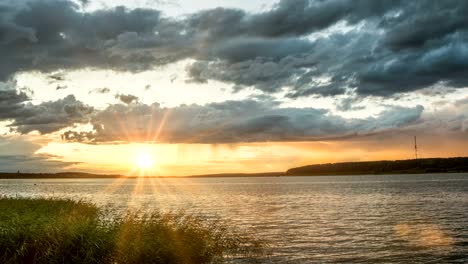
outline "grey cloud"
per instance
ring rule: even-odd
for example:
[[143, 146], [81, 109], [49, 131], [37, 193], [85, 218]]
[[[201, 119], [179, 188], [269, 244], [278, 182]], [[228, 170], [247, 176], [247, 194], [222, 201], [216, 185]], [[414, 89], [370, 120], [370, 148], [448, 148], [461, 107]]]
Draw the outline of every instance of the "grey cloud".
[[219, 58], [234, 62], [245, 61], [254, 58], [268, 58], [271, 60], [276, 61], [289, 56], [291, 57], [301, 55], [311, 51], [312, 47], [311, 43], [308, 41], [300, 39], [278, 39], [274, 40], [270, 39], [254, 38], [240, 38], [238, 39], [233, 39], [229, 41], [213, 47], [207, 52], [209, 52]]
[[[203, 81], [214, 79], [233, 83], [237, 87], [252, 86], [265, 92], [276, 92], [283, 87], [289, 87], [288, 96], [292, 98], [313, 95], [333, 96], [351, 90], [362, 96], [374, 95], [387, 96], [422, 89], [439, 84], [440, 89], [449, 89], [467, 86], [467, 69], [466, 44], [468, 37], [468, 27], [466, 13], [468, 5], [463, 1], [443, 1], [421, 0], [417, 1], [282, 1], [273, 10], [259, 14], [246, 14], [239, 10], [216, 9], [194, 15], [195, 26], [206, 33], [206, 45], [211, 47], [211, 55], [217, 58], [194, 64], [187, 70], [194, 80]], [[360, 22], [365, 26], [347, 33], [334, 33], [330, 36], [306, 42], [302, 37], [333, 25], [340, 21], [345, 21], [349, 24]], [[259, 58], [268, 62], [270, 70], [273, 64], [282, 70], [280, 75], [273, 71], [267, 75], [257, 64]], [[306, 66], [286, 66], [280, 61], [287, 57], [300, 60], [307, 56]], [[332, 81], [326, 85], [316, 80], [328, 76]], [[302, 46], [287, 45], [295, 41], [304, 41]], [[277, 50], [276, 45], [283, 47], [287, 54], [283, 54]], [[251, 42], [255, 45], [243, 45]], [[246, 69], [253, 69], [246, 74]]]
[[467, 97], [463, 99], [461, 99], [455, 102], [455, 105], [458, 106], [468, 106], [468, 97]]
[[50, 133], [77, 123], [85, 123], [88, 119], [90, 114], [93, 112], [93, 108], [81, 102], [76, 100], [74, 96], [70, 95], [62, 99], [55, 101], [44, 102], [40, 104], [36, 105], [29, 103], [29, 98], [24, 92], [18, 92], [7, 83], [3, 83], [3, 89], [0, 85], [0, 120], [10, 120], [13, 122], [8, 125], [11, 129], [21, 133], [26, 133], [37, 130], [41, 133]]
[[27, 133], [33, 131], [37, 131], [43, 134], [53, 132], [71, 126], [76, 123], [85, 123], [89, 119], [89, 115], [93, 112], [93, 108], [79, 101], [78, 102], [72, 94], [62, 99], [55, 101], [44, 102], [38, 105], [28, 104], [24, 105], [23, 109], [14, 116], [14, 121], [9, 126], [14, 128], [17, 131], [21, 133]]
[[351, 24], [356, 23], [364, 19], [382, 15], [389, 11], [398, 7], [400, 1], [388, 0], [378, 2], [370, 0], [332, 0], [324, 1], [302, 0], [282, 0], [271, 10], [257, 14], [249, 14], [241, 10], [233, 9], [218, 8], [197, 13], [189, 17], [188, 22], [191, 30], [193, 30], [212, 40], [216, 40], [229, 38], [233, 36], [249, 36], [270, 38], [303, 36], [311, 33], [331, 26], [340, 21], [346, 21]]
[[78, 131], [70, 130], [62, 134], [63, 140], [90, 143], [115, 142], [151, 142], [158, 141], [172, 143], [226, 143], [272, 141], [303, 141], [345, 137], [361, 134], [375, 133], [407, 126], [418, 121], [423, 111], [423, 106], [407, 107], [389, 107], [378, 116], [361, 119], [347, 119], [333, 114], [327, 110], [310, 108], [283, 108], [271, 98], [265, 98], [261, 100], [229, 101], [204, 105], [183, 105], [171, 108], [165, 108], [156, 103], [149, 105], [139, 103], [133, 95], [118, 96], [128, 103], [111, 105], [102, 110], [96, 110], [78, 101], [71, 95], [59, 100], [34, 105], [30, 103], [25, 95], [5, 88], [6, 93], [0, 93], [9, 106], [8, 111], [2, 111], [1, 119], [13, 121], [8, 125], [15, 131], [25, 134], [36, 130], [43, 134], [57, 131], [78, 124], [90, 123], [93, 127], [93, 131]]
[[16, 117], [23, 109], [23, 103], [29, 100], [28, 96], [24, 92], [20, 92], [15, 89], [15, 85], [11, 83], [0, 83], [0, 120], [8, 119]]
[[347, 97], [343, 99], [336, 104], [336, 109], [340, 111], [344, 111], [359, 110], [365, 109], [365, 107], [361, 105], [357, 105], [361, 102], [360, 101], [358, 98], [352, 97]]
[[452, 105], [433, 116], [424, 117], [432, 127], [436, 127], [444, 129], [448, 128], [453, 131], [460, 131], [468, 134], [468, 97], [457, 101]]
[[393, 128], [399, 128], [407, 124], [415, 122], [419, 120], [424, 109], [424, 106], [418, 105], [412, 108], [397, 106], [393, 106], [389, 107], [378, 115], [378, 117], [374, 118], [368, 118], [368, 122], [366, 122], [366, 126], [371, 126], [371, 130], [383, 130]]
[[468, 24], [468, 18], [466, 14], [468, 11], [468, 4], [466, 1], [452, 0], [443, 1], [427, 0], [421, 0], [417, 1], [408, 1], [404, 7], [400, 11], [398, 16], [392, 16], [385, 19], [381, 22], [383, 27], [388, 30], [381, 42], [393, 49], [405, 49], [422, 47], [435, 40], [441, 39], [456, 32], [461, 30], [466, 31]]
[[89, 93], [93, 93], [93, 92], [101, 94], [105, 94], [110, 93], [111, 89], [110, 91], [110, 88], [104, 87], [100, 88], [97, 88], [89, 92]]
[[[79, 6], [70, 1], [62, 0], [46, 0], [44, 1], [27, 1], [9, 2], [1, 4], [0, 9], [4, 14], [0, 20], [0, 54], [2, 58], [0, 65], [0, 78], [4, 79], [17, 71], [37, 70], [46, 72], [61, 69], [66, 69], [94, 67], [130, 71], [147, 69], [152, 66], [176, 59], [180, 47], [175, 43], [184, 37], [179, 34], [179, 29], [173, 30], [178, 24], [162, 18], [159, 11], [150, 9], [138, 9], [130, 10], [120, 7], [107, 10], [100, 10], [90, 13], [83, 13], [79, 10]], [[153, 48], [150, 53], [146, 50], [145, 41]], [[132, 43], [133, 36], [139, 44]]]
[[[348, 33], [319, 38], [313, 42], [301, 41], [302, 45], [292, 45], [288, 48], [301, 47], [295, 52], [288, 52], [294, 55], [274, 57], [258, 57], [254, 59], [235, 62], [225, 61], [197, 61], [188, 67], [188, 73], [194, 81], [203, 82], [212, 79], [232, 83], [238, 87], [251, 86], [268, 93], [276, 92], [285, 87], [289, 87], [288, 96], [293, 98], [315, 94], [320, 94], [330, 96], [344, 93], [348, 87], [354, 87], [356, 80], [356, 70], [365, 65], [371, 59], [366, 57], [376, 41], [375, 35], [369, 34], [363, 34], [357, 31], [352, 31]], [[246, 54], [251, 48], [245, 46]], [[288, 43], [287, 39], [279, 42]], [[331, 80], [324, 83], [325, 79]]]
[[51, 79], [52, 82], [64, 81], [65, 80], [65, 76], [64, 78], [63, 74], [51, 74], [53, 75], [49, 75], [48, 78]]
[[294, 62], [290, 62], [287, 57], [279, 62], [274, 62], [267, 59], [258, 58], [250, 61], [244, 61], [232, 64], [224, 61], [210, 62], [212, 61], [198, 61], [192, 64], [188, 68], [188, 72], [191, 77], [191, 81], [203, 83], [211, 79], [220, 80], [226, 82], [235, 84], [239, 89], [245, 86], [255, 86], [256, 88], [266, 92], [275, 92], [283, 87], [291, 84], [294, 77], [304, 72], [304, 69], [293, 67]]
[[468, 85], [468, 47], [457, 37], [454, 38], [450, 37], [453, 41], [449, 41], [439, 46], [434, 47], [426, 51], [416, 50], [399, 55], [389, 56], [377, 61], [370, 63], [359, 72], [357, 89], [359, 93], [366, 94], [387, 95], [399, 92], [407, 92], [432, 86], [441, 83], [449, 89], [453, 87], [464, 87]]
[[364, 19], [382, 15], [398, 6], [401, 1], [389, 0], [380, 1], [364, 0], [336, 0], [322, 1], [300, 0], [281, 0], [275, 9], [265, 13], [253, 16], [251, 24], [251, 29], [255, 30], [257, 34], [270, 37], [287, 36], [303, 36], [318, 30], [326, 28], [340, 21], [346, 21], [352, 24], [356, 23]]
[[[281, 0], [273, 9], [259, 13], [249, 13], [236, 9], [218, 8], [187, 15], [179, 19], [164, 17], [160, 11], [152, 9], [129, 9], [120, 7], [83, 13], [79, 5], [67, 0], [22, 0], [3, 2], [0, 6], [0, 78], [4, 80], [15, 73], [32, 70], [46, 72], [64, 69], [101, 68], [125, 71], [141, 71], [187, 58], [197, 60], [187, 70], [191, 81], [203, 82], [217, 80], [232, 83], [235, 88], [253, 87], [267, 93], [277, 92], [285, 88], [291, 98], [314, 95], [333, 96], [354, 91], [360, 96], [390, 96], [442, 84], [449, 89], [467, 86], [468, 53], [466, 46], [468, 35], [467, 2], [460, 0], [437, 1], [433, 0], [401, 1], [345, 0]], [[353, 30], [347, 32], [339, 31], [322, 34], [331, 27], [337, 25], [354, 26]]]
[[129, 95], [119, 94], [115, 96], [117, 97], [116, 98], [120, 100], [122, 102], [126, 104], [130, 104], [134, 102], [136, 102], [138, 101], [138, 97], [137, 97], [133, 95], [127, 94]]
[[57, 157], [44, 154], [34, 154], [41, 146], [23, 138], [25, 137], [0, 137], [0, 172], [15, 172], [19, 170], [22, 172], [47, 172], [65, 169], [69, 165], [79, 164], [75, 162], [63, 162], [56, 159]]
[[79, 164], [79, 162], [66, 162], [58, 160], [54, 160], [55, 157], [47, 155], [41, 154], [31, 154], [27, 155], [0, 155], [0, 172], [14, 172], [18, 171], [23, 172], [32, 172], [36, 173], [47, 172], [54, 172], [58, 170], [64, 170], [66, 167]]
[[179, 143], [225, 143], [248, 142], [277, 141], [302, 141], [315, 140], [378, 132], [403, 127], [418, 121], [423, 109], [420, 105], [412, 108], [395, 107], [383, 112], [379, 116], [365, 119], [346, 119], [332, 114], [326, 110], [310, 108], [280, 108], [276, 101], [260, 102], [246, 99], [246, 101], [229, 101], [204, 105], [183, 105], [172, 108], [163, 108], [158, 104], [148, 105], [142, 104], [120, 105], [112, 105], [105, 109], [96, 113], [91, 120], [94, 131], [80, 132], [71, 130], [63, 134], [64, 139], [70, 141], [79, 141], [89, 143], [112, 142], [156, 142]]

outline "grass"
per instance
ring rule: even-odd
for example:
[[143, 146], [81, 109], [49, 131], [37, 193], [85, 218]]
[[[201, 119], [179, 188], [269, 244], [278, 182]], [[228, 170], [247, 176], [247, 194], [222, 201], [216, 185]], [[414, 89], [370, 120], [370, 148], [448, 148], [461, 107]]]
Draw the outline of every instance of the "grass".
[[0, 198], [0, 263], [130, 263], [217, 263], [234, 258], [247, 259], [263, 254], [263, 248], [260, 242], [247, 235], [237, 232], [220, 221], [204, 221], [200, 218], [184, 214], [165, 214], [158, 212], [147, 213], [129, 212], [113, 218], [105, 218], [103, 212], [94, 205], [83, 201], [44, 199]]

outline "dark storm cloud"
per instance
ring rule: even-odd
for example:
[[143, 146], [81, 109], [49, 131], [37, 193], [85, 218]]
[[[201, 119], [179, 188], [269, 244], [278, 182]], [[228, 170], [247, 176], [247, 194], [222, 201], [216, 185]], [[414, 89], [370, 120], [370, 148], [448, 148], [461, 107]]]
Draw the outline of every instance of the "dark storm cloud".
[[[0, 78], [4, 79], [15, 72], [28, 70], [51, 71], [59, 69], [67, 69], [93, 67], [131, 71], [136, 71], [146, 69], [153, 65], [174, 61], [179, 57], [178, 53], [181, 48], [177, 43], [187, 45], [189, 41], [182, 41], [184, 37], [179, 34], [180, 28], [176, 22], [161, 18], [159, 10], [143, 9], [128, 10], [122, 6], [106, 10], [100, 10], [90, 13], [82, 13], [74, 2], [62, 0], [24, 1], [9, 1], [0, 4], [0, 55], [3, 59], [0, 63]], [[148, 46], [153, 49], [147, 51]]]
[[382, 21], [383, 26], [387, 28], [387, 32], [382, 41], [386, 45], [394, 49], [404, 49], [419, 48], [435, 40], [439, 40], [458, 31], [466, 31], [468, 24], [468, 18], [466, 15], [468, 11], [468, 2], [456, 0], [439, 1], [431, 0], [424, 0], [422, 1], [409, 1], [397, 16], [387, 18]]
[[300, 68], [296, 68], [296, 58], [291, 61], [287, 58], [278, 62], [274, 62], [270, 60], [262, 58], [257, 58], [253, 60], [231, 63], [224, 61], [198, 61], [190, 65], [187, 70], [191, 77], [190, 81], [193, 81], [201, 83], [206, 82], [211, 79], [215, 79], [225, 82], [236, 84], [236, 89], [240, 89], [246, 86], [255, 86], [256, 88], [268, 93], [277, 91], [283, 87], [292, 84], [294, 77], [306, 71]]
[[13, 118], [22, 111], [24, 103], [29, 100], [28, 96], [23, 92], [16, 91], [15, 84], [9, 83], [0, 83], [0, 120], [5, 119]]
[[15, 113], [14, 120], [9, 126], [14, 128], [14, 130], [24, 134], [33, 131], [37, 131], [43, 134], [57, 131], [63, 128], [71, 126], [75, 123], [85, 123], [88, 119], [93, 110], [93, 108], [79, 101], [78, 102], [72, 94], [62, 99], [55, 101], [44, 102], [37, 105], [29, 104], [25, 104], [22, 109]]
[[[281, 1], [273, 10], [259, 14], [247, 14], [239, 10], [217, 9], [203, 12], [193, 16], [193, 26], [206, 34], [205, 42], [217, 59], [207, 58], [203, 61], [192, 64], [188, 71], [194, 81], [203, 81], [214, 79], [232, 83], [238, 88], [251, 86], [266, 92], [275, 92], [285, 86], [290, 87], [288, 95], [293, 98], [317, 94], [328, 96], [341, 94], [350, 89], [363, 96], [371, 95], [390, 96], [397, 93], [408, 92], [440, 84], [448, 89], [466, 86], [468, 73], [467, 40], [468, 20], [466, 14], [468, 4], [464, 1], [445, 1], [422, 0], [416, 1]], [[362, 27], [354, 29], [347, 33], [336, 32], [329, 36], [311, 40], [304, 39], [309, 33], [314, 33], [333, 25], [339, 22], [345, 22], [349, 25], [356, 23], [363, 23]], [[303, 61], [299, 64], [285, 65], [284, 58]], [[325, 84], [318, 80], [328, 77], [331, 81]], [[242, 45], [250, 41], [254, 41], [252, 45]], [[303, 45], [289, 45], [301, 41]], [[286, 54], [277, 51], [287, 50]], [[283, 47], [279, 50], [276, 45]], [[259, 64], [259, 58], [263, 65]]]
[[[197, 60], [186, 69], [191, 81], [202, 82], [217, 80], [230, 83], [237, 89], [253, 87], [267, 93], [277, 92], [284, 88], [290, 98], [314, 95], [333, 96], [352, 91], [361, 96], [391, 96], [398, 93], [409, 92], [441, 84], [449, 89], [468, 86], [468, 33], [467, 2], [462, 0], [437, 1], [433, 0], [399, 1], [347, 0], [282, 0], [270, 10], [259, 13], [249, 13], [238, 9], [218, 8], [187, 15], [178, 19], [165, 17], [156, 9], [130, 9], [119, 7], [83, 13], [79, 5], [67, 0], [50, 0], [38, 1], [30, 0], [10, 1], [0, 3], [0, 79], [5, 79], [16, 72], [36, 70], [46, 72], [64, 69], [86, 68], [91, 67], [127, 71], [141, 71], [165, 64], [188, 58]], [[345, 32], [339, 29], [344, 26], [352, 27]]]
[[59, 100], [46, 102], [37, 105], [29, 104], [25, 104], [23, 108], [19, 114], [15, 116], [14, 122], [10, 126], [15, 128], [15, 130], [21, 133], [28, 133], [32, 131], [38, 131], [43, 134], [54, 132], [63, 128], [68, 127], [76, 123], [85, 123], [88, 119], [93, 110], [93, 108], [75, 99], [75, 96], [71, 95]]
[[272, 10], [257, 14], [250, 14], [241, 10], [233, 9], [218, 8], [197, 13], [189, 17], [188, 22], [190, 26], [189, 28], [198, 32], [202, 32], [213, 40], [226, 39], [236, 36], [247, 36], [273, 38], [303, 36], [328, 27], [340, 21], [345, 21], [352, 24], [379, 16], [397, 8], [400, 2], [396, 0], [386, 0], [377, 2], [372, 0], [334, 0], [322, 1], [300, 0], [281, 0]]
[[76, 100], [74, 96], [70, 95], [62, 99], [55, 101], [44, 102], [40, 104], [34, 105], [29, 102], [29, 98], [25, 93], [16, 91], [14, 84], [8, 83], [0, 83], [0, 121], [12, 121], [8, 126], [13, 130], [23, 134], [33, 131], [37, 131], [43, 134], [57, 131], [63, 128], [68, 127], [76, 123], [85, 123], [89, 120], [89, 115], [93, 112], [93, 108], [81, 102]]
[[[226, 60], [208, 61], [210, 60], [198, 61], [188, 67], [188, 72], [192, 81], [205, 82], [210, 79], [214, 79], [235, 84], [239, 88], [251, 86], [268, 93], [278, 91], [284, 87], [291, 87], [288, 96], [293, 98], [315, 94], [320, 94], [330, 96], [344, 93], [346, 88], [356, 85], [355, 69], [361, 67], [367, 63], [366, 57], [376, 40], [374, 35], [360, 33], [353, 31], [348, 33], [319, 38], [313, 42], [309, 42], [308, 52], [298, 51], [295, 56], [290, 55], [277, 58], [269, 57], [256, 57], [255, 59], [231, 62]], [[338, 62], [339, 58], [346, 58]], [[302, 43], [308, 42], [302, 39]], [[246, 47], [247, 53], [250, 48]], [[289, 40], [282, 40], [283, 43]]]
[[158, 104], [148, 105], [142, 104], [120, 105], [112, 105], [105, 109], [96, 113], [91, 120], [94, 131], [85, 132], [69, 131], [62, 135], [65, 140], [91, 143], [108, 142], [150, 142], [154, 141], [170, 143], [226, 143], [276, 141], [301, 141], [343, 137], [369, 133], [375, 133], [406, 126], [418, 121], [423, 110], [422, 106], [408, 107], [390, 107], [377, 116], [364, 119], [346, 119], [332, 114], [326, 110], [310, 108], [280, 108], [275, 101], [262, 102], [251, 100], [244, 101], [229, 101], [204, 105], [183, 105], [172, 108], [163, 108]]

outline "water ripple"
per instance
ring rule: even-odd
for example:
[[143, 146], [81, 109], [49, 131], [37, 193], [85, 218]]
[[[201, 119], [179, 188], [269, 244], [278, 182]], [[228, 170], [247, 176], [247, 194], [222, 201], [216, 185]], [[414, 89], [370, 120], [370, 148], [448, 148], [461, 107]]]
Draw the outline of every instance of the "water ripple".
[[218, 216], [227, 219], [237, 226], [254, 230], [258, 235], [269, 242], [273, 254], [259, 261], [269, 263], [468, 263], [468, 174], [414, 175], [298, 177], [184, 179], [159, 179], [123, 180], [101, 179], [0, 180], [0, 195], [34, 197], [61, 197], [77, 199], [87, 199], [101, 206], [111, 206], [120, 210], [135, 208], [142, 210], [160, 209], [165, 210], [183, 210], [212, 219]]

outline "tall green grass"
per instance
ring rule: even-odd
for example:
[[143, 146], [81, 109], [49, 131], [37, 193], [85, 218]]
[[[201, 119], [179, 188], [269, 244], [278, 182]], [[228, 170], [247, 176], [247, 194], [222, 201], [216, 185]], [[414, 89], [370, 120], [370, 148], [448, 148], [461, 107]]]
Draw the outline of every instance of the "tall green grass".
[[130, 263], [218, 263], [232, 258], [249, 259], [263, 254], [262, 244], [250, 236], [235, 231], [220, 221], [205, 221], [199, 218], [184, 214], [166, 214], [155, 212], [144, 214], [133, 212], [111, 218], [105, 217], [102, 211], [92, 204], [82, 201], [41, 199], [0, 198], [0, 263]]

